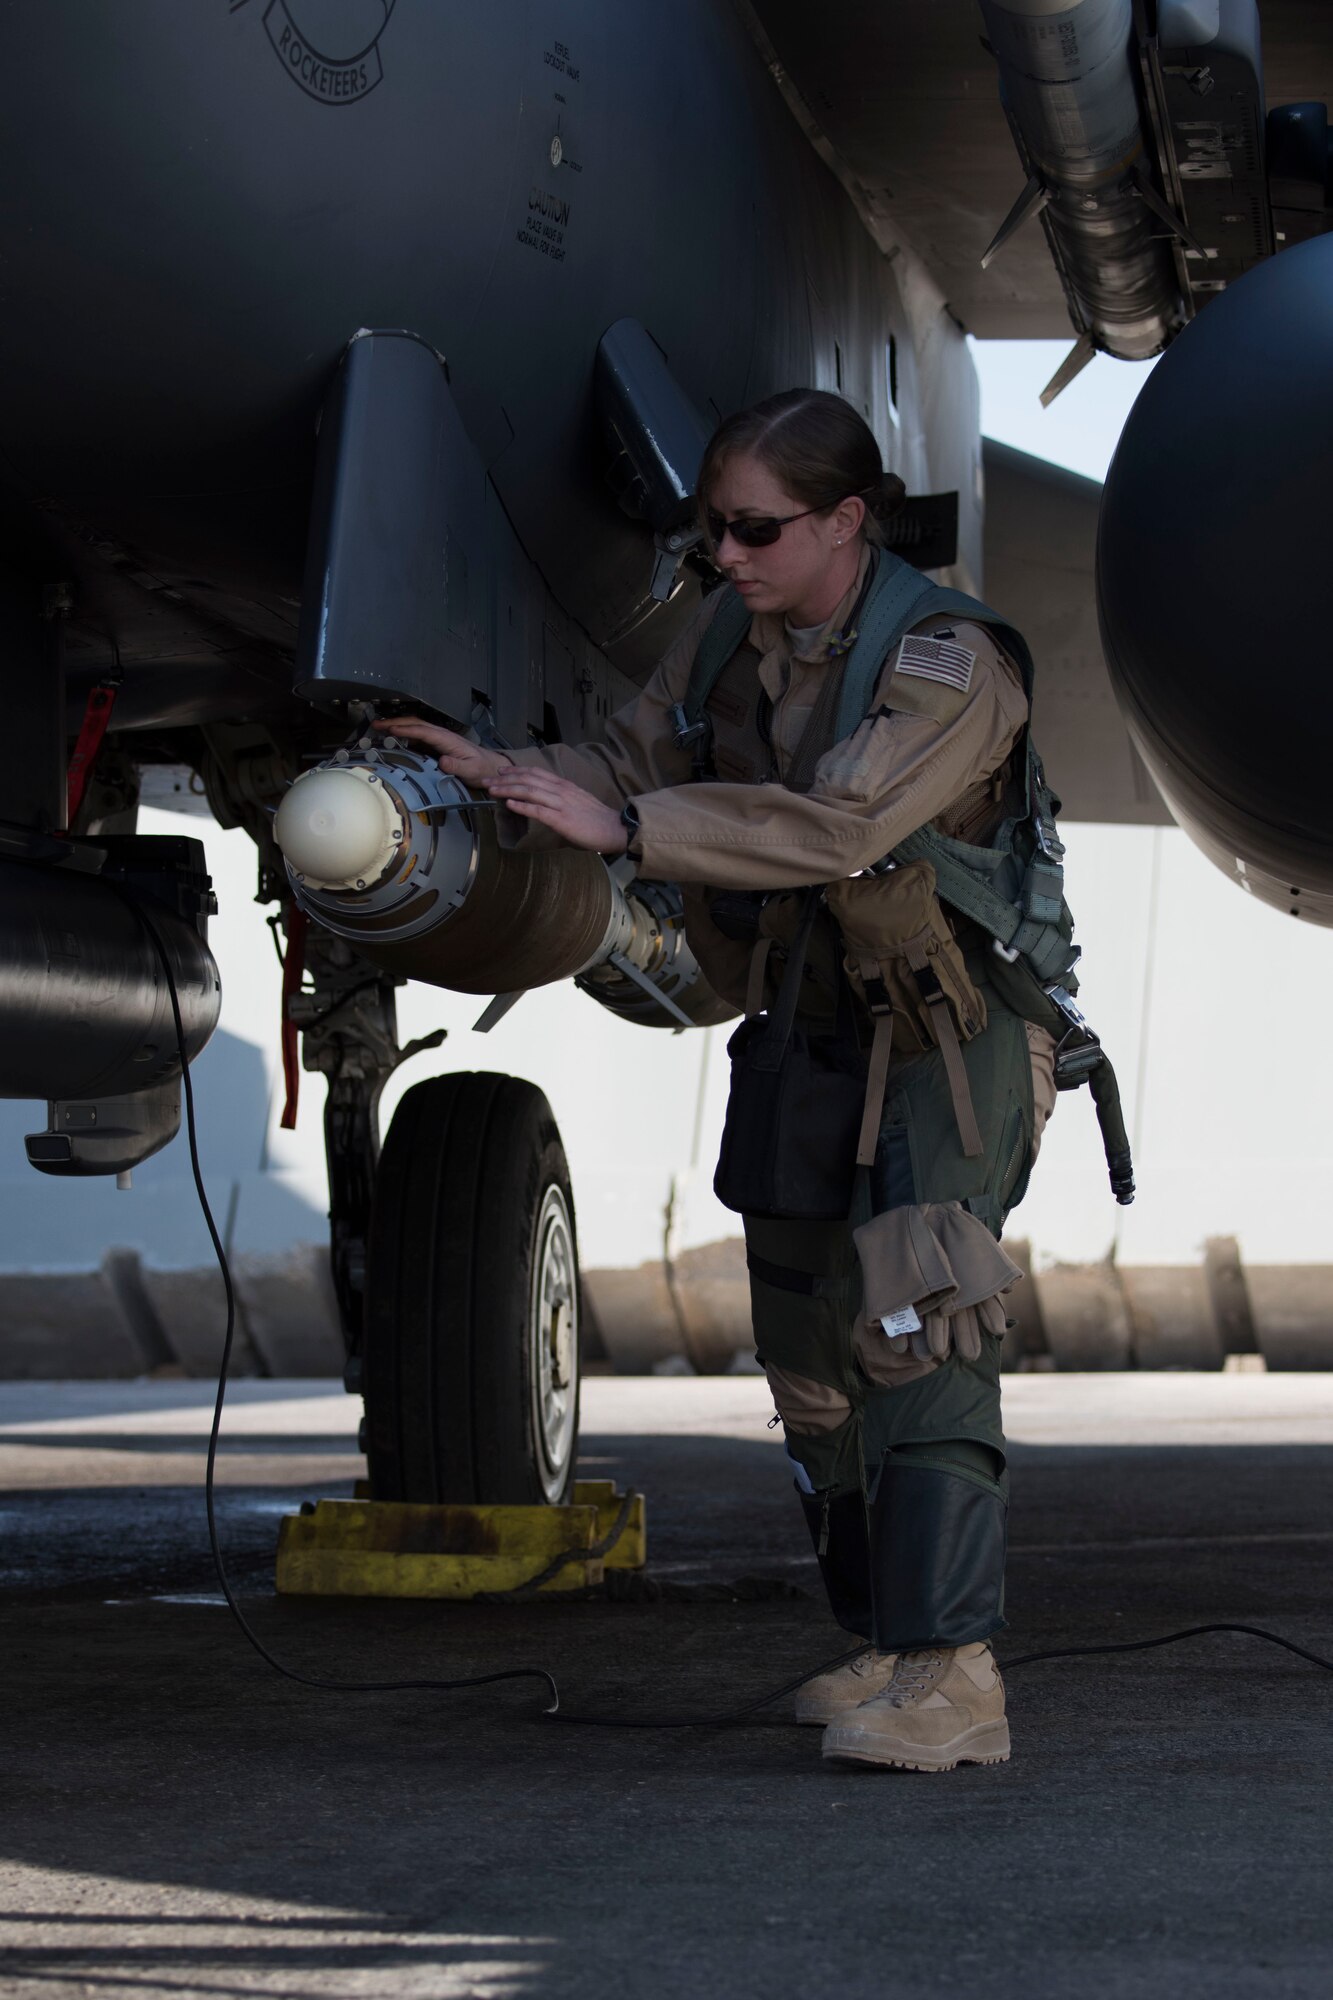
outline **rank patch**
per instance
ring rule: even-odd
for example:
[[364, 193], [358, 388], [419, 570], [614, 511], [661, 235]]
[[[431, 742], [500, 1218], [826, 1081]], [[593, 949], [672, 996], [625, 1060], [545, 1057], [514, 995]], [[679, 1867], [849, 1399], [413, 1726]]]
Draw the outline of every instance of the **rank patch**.
[[902, 640], [894, 673], [940, 682], [963, 693], [969, 692], [976, 654], [953, 640], [920, 635], [909, 635]]

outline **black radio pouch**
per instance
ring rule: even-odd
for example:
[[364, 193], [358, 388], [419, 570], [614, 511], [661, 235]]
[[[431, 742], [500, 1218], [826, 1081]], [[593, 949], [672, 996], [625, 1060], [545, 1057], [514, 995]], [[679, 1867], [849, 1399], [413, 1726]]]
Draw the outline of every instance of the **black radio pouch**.
[[859, 1132], [864, 1108], [866, 1061], [855, 1039], [849, 997], [839, 1009], [838, 1033], [813, 1035], [795, 1026], [802, 976], [822, 891], [812, 888], [794, 936], [772, 1013], [747, 1018], [730, 1038], [731, 1086], [713, 1190], [727, 1208], [761, 1219], [831, 1221], [846, 1219], [851, 1209]]

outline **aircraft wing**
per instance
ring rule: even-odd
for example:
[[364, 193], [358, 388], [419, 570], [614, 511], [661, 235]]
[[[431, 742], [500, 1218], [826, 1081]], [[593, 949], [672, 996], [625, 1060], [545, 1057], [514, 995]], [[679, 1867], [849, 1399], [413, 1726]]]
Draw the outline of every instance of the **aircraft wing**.
[[[827, 13], [800, 0], [738, 0], [751, 32], [803, 122], [817, 127], [872, 230], [884, 242], [887, 229], [922, 259], [958, 322], [982, 338], [1063, 338], [1071, 335], [1069, 313], [1043, 233], [1036, 225], [1021, 229], [987, 271], [979, 261], [1023, 183], [1023, 172], [999, 96], [995, 61], [984, 44], [982, 14], [976, 4], [944, 4], [944, 0], [844, 0], [831, 33]], [[1333, 45], [1323, 0], [1261, 0], [1265, 97], [1269, 106], [1312, 98], [1333, 102]]]
[[1097, 620], [1094, 563], [1101, 484], [987, 438], [982, 451], [986, 485], [984, 597], [1026, 634], [1037, 665], [1034, 733], [1053, 786], [1063, 803], [1065, 820], [1171, 825], [1172, 819], [1128, 735], [1115, 700], [1103, 656]]

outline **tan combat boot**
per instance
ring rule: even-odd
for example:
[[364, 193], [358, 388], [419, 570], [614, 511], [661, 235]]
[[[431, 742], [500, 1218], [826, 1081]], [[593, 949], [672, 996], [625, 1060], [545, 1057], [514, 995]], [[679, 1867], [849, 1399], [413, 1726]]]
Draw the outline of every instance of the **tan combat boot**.
[[827, 1724], [850, 1712], [886, 1687], [892, 1675], [898, 1657], [895, 1653], [881, 1654], [869, 1648], [855, 1659], [816, 1677], [797, 1691], [795, 1699], [795, 1719], [798, 1724]]
[[1002, 1680], [988, 1644], [978, 1643], [955, 1649], [926, 1649], [903, 1654], [885, 1688], [833, 1722], [826, 1729], [821, 1749], [824, 1757], [915, 1770], [948, 1770], [963, 1762], [994, 1764], [1009, 1760], [1010, 1744]]

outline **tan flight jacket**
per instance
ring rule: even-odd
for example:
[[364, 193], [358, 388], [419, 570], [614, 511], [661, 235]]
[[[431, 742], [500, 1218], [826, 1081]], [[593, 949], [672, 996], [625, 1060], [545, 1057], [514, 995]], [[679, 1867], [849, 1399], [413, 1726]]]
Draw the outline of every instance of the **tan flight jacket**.
[[[692, 781], [690, 752], [676, 747], [670, 709], [684, 699], [697, 647], [721, 600], [714, 594], [638, 695], [610, 720], [603, 742], [535, 748], [511, 753], [519, 764], [540, 765], [574, 782], [617, 810], [632, 800], [642, 825], [635, 858], [641, 878], [679, 882], [685, 890], [687, 934], [710, 984], [734, 1005], [743, 1006], [750, 950], [721, 937], [708, 919], [705, 888], [776, 891], [849, 878], [881, 858], [923, 824], [975, 838], [978, 819], [997, 822], [1000, 778], [1028, 715], [1019, 672], [983, 626], [937, 617], [912, 628], [922, 634], [947, 629], [976, 657], [966, 694], [928, 679], [894, 677], [897, 649], [886, 663], [866, 720], [816, 762], [808, 791], [791, 791], [784, 784], [829, 666], [827, 641], [853, 609], [868, 555], [853, 586], [804, 657], [795, 657], [781, 616], [757, 614], [746, 647], [711, 704], [716, 768], [754, 771], [758, 777]], [[557, 837], [503, 813], [499, 833], [504, 844], [546, 845]], [[760, 688], [772, 704], [766, 744], [757, 725]]]

